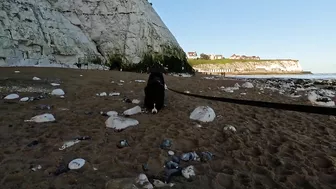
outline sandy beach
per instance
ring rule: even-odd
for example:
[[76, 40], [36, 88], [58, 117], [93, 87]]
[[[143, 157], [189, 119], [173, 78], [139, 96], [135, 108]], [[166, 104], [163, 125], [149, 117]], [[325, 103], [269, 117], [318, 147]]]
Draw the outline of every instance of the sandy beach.
[[[139, 120], [139, 125], [117, 132], [105, 126], [106, 116], [102, 116], [100, 112], [113, 111], [122, 112], [136, 105], [123, 102], [124, 98], [143, 100], [145, 83], [134, 82], [137, 80], [148, 80], [148, 74], [143, 74], [124, 72], [52, 68], [0, 68], [0, 96], [3, 97], [11, 93], [16, 93], [22, 96], [38, 96], [45, 92], [49, 93], [57, 87], [65, 91], [65, 98], [51, 96], [29, 102], [19, 102], [19, 99], [11, 100], [0, 99], [0, 184], [2, 189], [104, 189], [108, 181], [118, 178], [134, 178], [140, 173], [145, 173], [150, 179], [155, 178], [161, 179], [164, 164], [168, 157], [167, 151], [160, 148], [161, 141], [169, 138], [172, 142], [171, 149], [178, 155], [187, 152], [195, 152], [209, 151], [216, 156], [209, 162], [183, 162], [182, 166], [195, 165], [196, 178], [188, 180], [181, 176], [172, 177], [174, 188], [199, 189], [233, 189], [254, 188], [258, 189], [295, 188], [311, 189], [316, 188], [331, 189], [336, 187], [336, 117], [238, 105], [200, 99], [177, 94], [167, 90], [167, 106], [157, 115], [141, 113], [130, 117]], [[168, 87], [181, 91], [212, 96], [225, 97], [297, 104], [310, 104], [307, 97], [293, 98], [270, 91], [261, 94], [257, 88], [245, 89], [241, 88], [233, 93], [227, 93], [219, 90], [221, 86], [230, 87], [237, 83], [242, 84], [243, 80], [225, 79], [217, 80], [205, 79], [198, 75], [188, 78], [166, 75], [165, 79]], [[189, 119], [190, 114], [198, 105], [212, 107], [216, 114], [215, 121], [208, 123], [199, 123]], [[72, 170], [57, 176], [52, 175], [60, 164], [66, 164], [74, 158], [82, 158], [86, 160], [84, 167], [78, 170]], [[51, 113], [56, 117], [56, 122], [44, 123], [23, 122], [41, 113]], [[85, 140], [64, 150], [59, 150], [63, 143], [77, 136], [90, 136], [92, 140]], [[228, 124], [233, 126], [238, 130], [232, 134], [227, 134], [222, 128]], [[131, 146], [120, 149], [115, 145], [124, 138]], [[119, 92], [121, 96], [95, 96], [102, 92]], [[35, 109], [41, 104], [50, 105], [50, 110]], [[142, 165], [148, 163], [148, 172], [143, 170]], [[32, 146], [26, 146], [35, 140], [39, 142]], [[56, 87], [49, 84], [54, 82], [61, 85]], [[32, 77], [38, 77], [42, 80], [34, 81]], [[40, 164], [41, 169], [31, 171]], [[125, 81], [120, 86], [120, 80]], [[14, 73], [17, 69], [21, 73]]]

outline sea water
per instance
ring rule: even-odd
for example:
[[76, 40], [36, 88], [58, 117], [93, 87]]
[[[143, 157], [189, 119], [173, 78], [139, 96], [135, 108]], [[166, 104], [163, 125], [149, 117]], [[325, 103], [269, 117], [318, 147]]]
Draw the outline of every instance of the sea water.
[[279, 75], [242, 75], [232, 76], [230, 77], [243, 78], [287, 78], [304, 79], [336, 79], [336, 73], [329, 73], [323, 74], [317, 73], [315, 74], [303, 74], [301, 75], [297, 74]]

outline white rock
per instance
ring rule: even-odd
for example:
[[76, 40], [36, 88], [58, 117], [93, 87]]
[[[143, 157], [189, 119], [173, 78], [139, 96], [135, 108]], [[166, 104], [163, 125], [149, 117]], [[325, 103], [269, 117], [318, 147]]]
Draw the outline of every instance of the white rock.
[[7, 100], [11, 100], [19, 98], [19, 95], [17, 94], [10, 94], [5, 97], [3, 98]]
[[169, 182], [171, 183], [165, 183], [162, 181], [155, 179], [153, 179], [153, 183], [154, 187], [158, 188], [165, 187], [172, 187], [176, 184]]
[[184, 93], [188, 93], [189, 95], [190, 91], [184, 91]]
[[127, 118], [119, 116], [112, 116], [108, 118], [105, 123], [106, 125], [106, 127], [111, 128], [117, 130], [122, 130], [127, 128], [130, 127], [138, 125], [140, 123], [136, 120], [131, 118]]
[[97, 93], [96, 96], [107, 96], [107, 93], [105, 92], [100, 92], [102, 93]]
[[236, 128], [234, 126], [230, 125], [226, 125], [223, 129], [225, 131], [230, 130], [234, 132], [236, 132]]
[[86, 161], [85, 160], [81, 158], [76, 158], [78, 159], [75, 159], [70, 162], [69, 161], [68, 167], [69, 169], [74, 170], [79, 169], [83, 167]]
[[211, 107], [207, 106], [200, 106], [195, 109], [194, 110], [190, 115], [190, 119], [195, 120], [197, 120], [203, 122], [210, 122], [214, 120], [216, 116], [216, 115], [214, 111]]
[[245, 88], [253, 88], [254, 87], [252, 83], [248, 82], [246, 82], [242, 84], [242, 87]]
[[63, 150], [72, 146], [80, 142], [80, 140], [70, 140], [72, 141], [68, 141], [64, 142], [64, 143], [60, 149], [59, 147], [59, 150]]
[[246, 95], [246, 93], [240, 93], [240, 95]]
[[[309, 91], [308, 98], [308, 99], [312, 104], [320, 106], [332, 107], [335, 106], [335, 102], [330, 99], [330, 101], [326, 102], [318, 101], [316, 100], [323, 97], [319, 95], [315, 92], [317, 91], [311, 91], [310, 93]], [[326, 97], [324, 98], [328, 98], [330, 97]]]
[[53, 86], [60, 86], [60, 84], [56, 83], [49, 83]]
[[51, 95], [60, 96], [66, 95], [65, 94], [65, 92], [61, 89], [54, 89], [51, 93]]
[[111, 116], [115, 116], [113, 117], [118, 116], [118, 112], [114, 111], [109, 111], [105, 114], [111, 117]]
[[192, 177], [196, 176], [194, 169], [194, 167], [195, 166], [191, 165], [183, 169], [182, 170], [182, 175], [186, 178], [188, 179]]
[[81, 78], [83, 75], [80, 75]]
[[132, 108], [124, 111], [123, 114], [125, 115], [129, 115], [127, 116], [132, 115], [133, 115], [137, 114], [141, 112], [141, 107], [140, 106], [136, 106]]
[[34, 122], [39, 123], [48, 122], [52, 122], [56, 120], [54, 116], [53, 115], [49, 113], [45, 113], [45, 114], [38, 115], [33, 117], [29, 120], [25, 120], [25, 122]]
[[20, 102], [27, 102], [29, 99], [29, 97], [24, 97], [20, 99]]
[[36, 80], [41, 80], [41, 79], [37, 77], [33, 77], [33, 80], [38, 81]]
[[60, 96], [61, 99], [62, 97], [62, 99], [66, 97], [64, 96]]
[[140, 174], [139, 174], [135, 180], [136, 185], [138, 185], [142, 188], [147, 189], [152, 189], [154, 188], [152, 184], [149, 181], [146, 175], [142, 173]]
[[120, 93], [114, 92], [113, 93], [109, 93], [109, 96], [120, 96]]
[[175, 154], [174, 151], [169, 150], [168, 153], [168, 155], [173, 156]]
[[141, 83], [145, 83], [147, 81], [143, 80], [135, 80], [135, 82]]
[[141, 101], [137, 99], [133, 99], [132, 102], [134, 104], [139, 104], [140, 102]]
[[242, 87], [237, 83], [235, 83], [234, 87], [239, 89], [239, 87]]
[[14, 73], [20, 73], [20, 71], [14, 71]]
[[124, 81], [122, 80], [120, 80], [120, 83], [124, 83]]

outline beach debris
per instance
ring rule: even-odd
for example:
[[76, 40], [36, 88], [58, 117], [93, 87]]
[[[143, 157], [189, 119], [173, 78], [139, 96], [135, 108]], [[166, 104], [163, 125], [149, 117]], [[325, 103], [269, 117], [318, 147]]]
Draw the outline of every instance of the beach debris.
[[224, 126], [223, 130], [226, 131], [231, 130], [229, 131], [236, 132], [236, 128], [234, 126], [230, 125], [225, 125], [227, 126]]
[[109, 111], [105, 113], [104, 112], [100, 112], [102, 115], [111, 117], [112, 116], [118, 116], [118, 112], [114, 111]]
[[135, 80], [135, 82], [141, 83], [145, 83], [147, 81], [143, 80]]
[[53, 173], [56, 177], [57, 176], [64, 173], [69, 171], [70, 170], [66, 164], [62, 163], [60, 164], [59, 165], [56, 169], [57, 170]]
[[170, 150], [169, 149], [168, 154], [169, 156], [173, 156], [175, 154], [174, 151]]
[[46, 110], [50, 110], [51, 108], [51, 106], [42, 104], [40, 104], [36, 106], [35, 109]]
[[190, 152], [186, 153], [183, 153], [180, 157], [181, 160], [186, 161], [200, 161], [200, 158], [196, 152]]
[[41, 80], [41, 79], [37, 77], [33, 77], [33, 80], [37, 81], [40, 80]]
[[180, 157], [173, 155], [171, 158], [172, 161], [178, 163], [179, 165], [180, 161]]
[[200, 157], [201, 162], [207, 162], [211, 160], [212, 160], [214, 155], [210, 152], [206, 151], [207, 152], [201, 152]]
[[173, 161], [168, 161], [167, 163], [166, 161], [165, 168], [170, 169], [178, 169], [179, 168], [179, 164]]
[[120, 93], [116, 92], [111, 92], [113, 93], [109, 93], [109, 96], [120, 96]]
[[124, 83], [124, 81], [122, 80], [118, 81], [121, 83]]
[[160, 145], [160, 148], [163, 149], [169, 149], [172, 145], [172, 141], [168, 139], [164, 139]]
[[141, 107], [140, 106], [136, 106], [132, 108], [124, 111], [123, 114], [124, 115], [128, 116], [133, 115], [140, 113], [141, 113]]
[[20, 73], [20, 71], [14, 71], [14, 73]]
[[81, 78], [83, 75], [80, 75]]
[[60, 86], [60, 84], [56, 83], [49, 83], [53, 86]]
[[58, 88], [59, 89], [54, 89], [51, 93], [51, 95], [60, 96], [66, 95], [65, 94], [65, 93], [62, 89]]
[[308, 100], [314, 105], [322, 106], [331, 107], [335, 106], [335, 102], [330, 98], [326, 96], [321, 96], [323, 95], [319, 94], [315, 91], [312, 91], [308, 93]]
[[117, 131], [120, 131], [126, 129], [126, 128], [138, 125], [140, 123], [135, 119], [122, 117], [120, 116], [111, 116], [105, 121], [106, 127], [114, 129]]
[[100, 92], [102, 93], [97, 93], [96, 96], [107, 96], [107, 93], [105, 92]]
[[183, 171], [181, 171], [183, 176], [188, 179], [192, 178], [192, 177], [196, 176], [194, 169], [194, 166], [192, 165], [189, 166], [185, 168], [181, 170]]
[[12, 93], [14, 94], [10, 94], [4, 97], [4, 99], [9, 100], [11, 100], [19, 98], [19, 96], [20, 95], [16, 94]]
[[38, 115], [33, 117], [29, 120], [24, 120], [24, 122], [32, 122], [39, 123], [48, 122], [52, 122], [56, 120], [54, 116], [53, 115], [49, 113], [45, 113], [45, 114]]
[[128, 99], [130, 98], [125, 98], [124, 97], [123, 102], [128, 103], [132, 103], [132, 100]]
[[29, 99], [29, 97], [24, 97], [20, 99], [20, 102], [27, 102]]
[[199, 124], [195, 124], [195, 127], [200, 128], [203, 126]]
[[240, 95], [246, 95], [246, 93], [240, 93]]
[[35, 172], [36, 171], [42, 169], [42, 166], [40, 165], [38, 165], [32, 168], [30, 169]]
[[184, 93], [188, 93], [189, 95], [190, 91], [186, 90], [185, 92], [184, 90]]
[[117, 147], [120, 148], [128, 147], [129, 145], [128, 141], [124, 139], [125, 140], [121, 140], [117, 143]]
[[62, 147], [58, 149], [60, 150], [65, 150], [65, 149], [70, 147], [80, 142], [82, 140], [76, 140], [78, 139], [64, 142], [65, 143], [61, 146]]
[[147, 189], [152, 189], [154, 188], [152, 184], [149, 181], [146, 175], [142, 173], [140, 174], [139, 174], [135, 180], [135, 183], [136, 187], [139, 187]]
[[39, 141], [35, 140], [34, 140], [27, 145], [29, 147], [37, 146], [35, 145], [39, 144]]
[[68, 168], [71, 170], [75, 170], [79, 169], [83, 167], [85, 163], [85, 160], [81, 158], [76, 158], [78, 159], [75, 159], [70, 162], [69, 161]]
[[132, 102], [134, 104], [139, 104], [140, 102], [141, 101], [137, 99], [133, 99]]
[[242, 87], [245, 88], [252, 88], [255, 86], [250, 82], [246, 82], [242, 84]]
[[172, 183], [165, 183], [162, 181], [157, 179], [153, 179], [153, 183], [154, 187], [158, 188], [165, 187], [172, 187], [176, 184]]
[[215, 112], [214, 111], [211, 107], [207, 106], [199, 106], [192, 112], [191, 113], [189, 118], [193, 120], [195, 120], [203, 122], [210, 122], [214, 120], [216, 116]]

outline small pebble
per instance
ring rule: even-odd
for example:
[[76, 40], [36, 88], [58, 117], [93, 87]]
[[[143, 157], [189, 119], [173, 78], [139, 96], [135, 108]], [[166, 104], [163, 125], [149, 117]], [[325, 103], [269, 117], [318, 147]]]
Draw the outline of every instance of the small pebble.
[[168, 155], [173, 156], [175, 153], [173, 151], [169, 150], [168, 153]]

